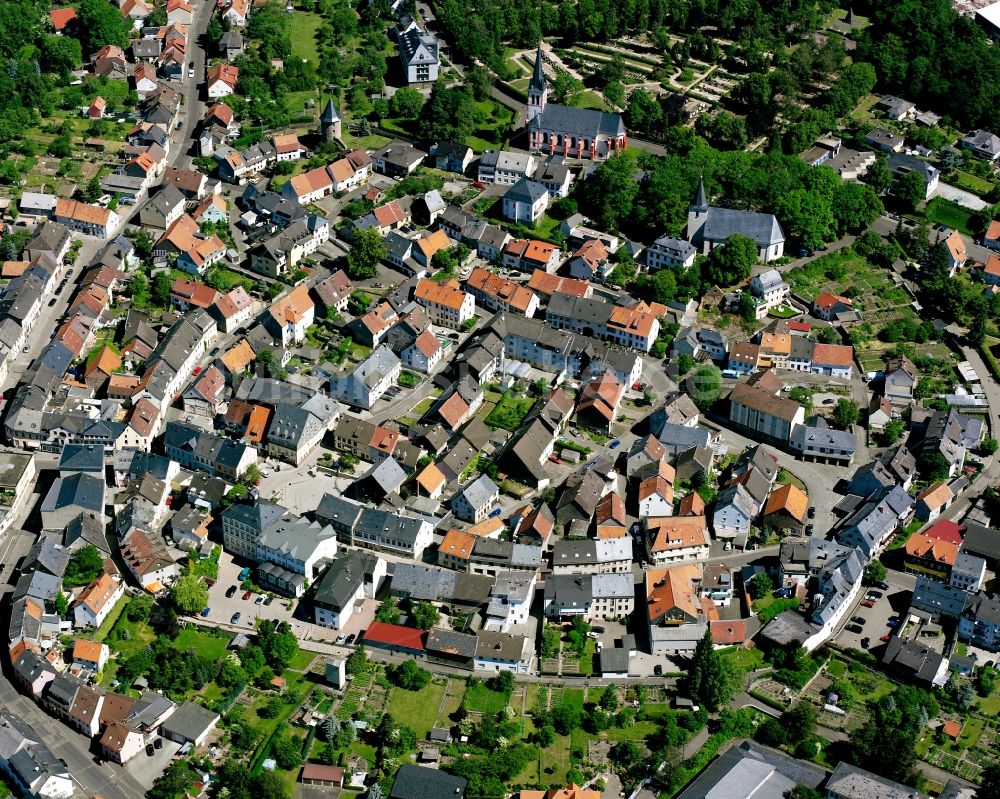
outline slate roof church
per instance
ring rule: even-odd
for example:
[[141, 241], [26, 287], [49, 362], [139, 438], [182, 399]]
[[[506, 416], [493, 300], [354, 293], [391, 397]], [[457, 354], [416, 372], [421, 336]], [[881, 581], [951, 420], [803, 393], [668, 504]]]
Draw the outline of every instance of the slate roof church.
[[543, 153], [583, 159], [604, 159], [627, 147], [627, 136], [621, 114], [547, 103], [548, 86], [542, 68], [542, 54], [539, 46], [536, 56], [533, 74], [528, 87], [527, 123], [529, 142], [529, 149]]
[[759, 260], [765, 262], [773, 261], [783, 256], [785, 237], [780, 225], [774, 215], [749, 211], [714, 207], [709, 205], [703, 179], [699, 183], [695, 201], [689, 208], [687, 230], [688, 240], [706, 254], [716, 247], [723, 244], [734, 234], [742, 234], [754, 240], [757, 247]]

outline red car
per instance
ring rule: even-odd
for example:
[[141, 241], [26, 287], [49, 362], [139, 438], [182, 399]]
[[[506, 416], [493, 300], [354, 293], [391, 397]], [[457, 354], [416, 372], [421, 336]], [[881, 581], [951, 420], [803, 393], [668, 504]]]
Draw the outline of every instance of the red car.
[[883, 636], [879, 639], [883, 642], [887, 642], [890, 640], [891, 636], [890, 634], [887, 634]]
[[205, 581], [207, 587], [211, 588], [215, 586], [216, 582], [216, 580], [211, 578], [206, 578]]
[[475, 181], [473, 184], [474, 187], [478, 189], [485, 189], [487, 185], [480, 181]]
[[862, 606], [869, 608], [873, 608], [874, 606], [874, 602], [870, 600], [864, 600], [859, 604]]
[[554, 454], [553, 454], [549, 456], [549, 460], [554, 463], [559, 464], [563, 463], [560, 457]]
[[252, 597], [252, 592], [248, 590], [243, 594], [242, 599], [244, 600], [248, 600]]

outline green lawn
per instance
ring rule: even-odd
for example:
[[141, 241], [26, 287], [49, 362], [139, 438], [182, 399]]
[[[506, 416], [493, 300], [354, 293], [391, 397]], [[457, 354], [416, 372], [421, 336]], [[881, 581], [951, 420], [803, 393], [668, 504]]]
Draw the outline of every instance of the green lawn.
[[217, 662], [224, 657], [230, 640], [229, 636], [221, 636], [211, 635], [194, 628], [190, 627], [180, 631], [176, 639], [172, 642], [172, 646], [179, 651], [193, 650], [198, 655]]
[[214, 579], [218, 579], [218, 563], [221, 552], [221, 547], [215, 546], [207, 559], [201, 560], [195, 553], [189, 556], [190, 561], [193, 565], [193, 572], [196, 576], [200, 576]]
[[500, 712], [507, 706], [508, 698], [503, 694], [492, 690], [483, 683], [468, 687], [463, 704], [467, 710], [489, 714], [494, 714]]
[[318, 61], [316, 34], [323, 23], [323, 19], [319, 14], [303, 11], [297, 9], [291, 16], [290, 27], [292, 56], [308, 60], [315, 65]]
[[532, 232], [532, 235], [537, 239], [553, 243], [559, 243], [555, 240], [560, 237], [555, 235], [560, 226], [561, 221], [544, 214], [542, 219], [538, 222]]
[[604, 111], [610, 110], [608, 105], [600, 94], [591, 90], [586, 90], [579, 95], [573, 103], [574, 106], [587, 109], [594, 109]]
[[987, 195], [993, 190], [994, 184], [987, 180], [963, 171], [959, 171], [956, 175], [954, 181], [957, 186], [961, 188], [979, 195]]
[[437, 721], [438, 711], [445, 694], [445, 684], [432, 681], [420, 691], [416, 692], [407, 691], [399, 688], [393, 688], [387, 710], [394, 719], [414, 730], [418, 740], [424, 740]]
[[317, 656], [315, 652], [300, 649], [292, 659], [289, 664], [288, 669], [293, 671], [304, 672], [308, 670], [311, 666], [313, 661]]
[[827, 673], [831, 676], [837, 678], [841, 677], [846, 671], [846, 666], [844, 662], [833, 658], [828, 664], [826, 668]]
[[626, 728], [615, 727], [611, 728], [606, 731], [607, 738], [611, 741], [634, 740], [643, 740], [648, 736], [653, 734], [660, 728], [655, 722], [649, 721], [638, 721]]
[[733, 666], [744, 672], [750, 671], [761, 668], [764, 664], [764, 657], [763, 653], [760, 649], [756, 648], [749, 649], [741, 647], [731, 647], [720, 650], [720, 654], [726, 658]]
[[99, 642], [104, 641], [122, 614], [129, 603], [130, 599], [127, 595], [123, 595], [99, 627], [93, 639]]
[[970, 220], [974, 212], [952, 201], [940, 197], [936, 197], [926, 204], [925, 217], [933, 223], [946, 225], [968, 235], [973, 235], [970, 225]]
[[485, 424], [494, 429], [501, 428], [513, 432], [517, 430], [534, 403], [534, 399], [505, 395], [496, 406], [485, 418]]

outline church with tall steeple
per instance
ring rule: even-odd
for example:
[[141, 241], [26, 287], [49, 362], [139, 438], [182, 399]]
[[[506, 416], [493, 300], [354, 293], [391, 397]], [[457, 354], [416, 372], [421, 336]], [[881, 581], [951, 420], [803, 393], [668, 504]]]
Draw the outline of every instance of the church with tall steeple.
[[541, 46], [538, 47], [533, 73], [528, 86], [527, 123], [529, 149], [549, 155], [560, 155], [565, 157], [592, 160], [604, 159], [627, 147], [627, 135], [621, 114], [548, 103], [548, 85], [543, 71]]

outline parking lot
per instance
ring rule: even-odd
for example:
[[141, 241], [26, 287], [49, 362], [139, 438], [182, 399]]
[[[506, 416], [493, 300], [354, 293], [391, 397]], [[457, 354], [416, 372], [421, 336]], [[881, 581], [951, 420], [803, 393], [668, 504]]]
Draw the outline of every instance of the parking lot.
[[[892, 631], [887, 623], [890, 618], [904, 613], [908, 610], [912, 594], [910, 590], [890, 585], [889, 590], [863, 588], [845, 619], [842, 629], [836, 640], [839, 645], [850, 648], [863, 649], [861, 642], [864, 637], [869, 639], [869, 650], [877, 655], [881, 654], [884, 643], [880, 639]], [[860, 604], [865, 598], [867, 592], [872, 590], [883, 595], [875, 601], [872, 608], [865, 607]], [[851, 632], [846, 628], [852, 625], [854, 616], [865, 619], [861, 633]]]
[[[263, 473], [268, 473], [262, 478], [258, 488], [261, 498], [275, 502], [298, 514], [314, 511], [325, 493], [342, 493], [351, 482], [351, 478], [338, 476], [322, 469], [315, 469], [314, 476], [310, 473], [322, 453], [330, 450], [319, 447], [307, 457], [305, 461], [297, 467], [271, 459], [262, 460], [259, 465]], [[362, 471], [359, 465], [358, 474]]]
[[134, 779], [147, 789], [151, 788], [155, 780], [170, 764], [173, 758], [181, 748], [180, 744], [159, 736], [149, 739], [149, 745], [152, 745], [154, 740], [159, 740], [161, 745], [159, 749], [154, 748], [152, 757], [144, 750], [130, 760], [124, 768]]
[[[219, 562], [219, 576], [215, 586], [209, 589], [209, 613], [204, 622], [230, 630], [252, 630], [259, 618], [288, 622], [299, 639], [335, 642], [339, 635], [357, 634], [368, 626], [374, 618], [379, 603], [373, 599], [366, 599], [361, 608], [357, 609], [343, 631], [332, 630], [312, 623], [309, 611], [304, 608], [296, 614], [298, 602], [274, 594], [270, 605], [257, 602], [258, 598], [268, 595], [253, 594], [246, 601], [242, 598], [245, 591], [239, 587], [239, 574], [243, 566], [234, 562], [231, 554], [223, 553]], [[226, 593], [233, 585], [238, 588], [232, 597], [226, 597]], [[240, 612], [240, 618], [236, 624], [231, 624], [232, 615]]]

